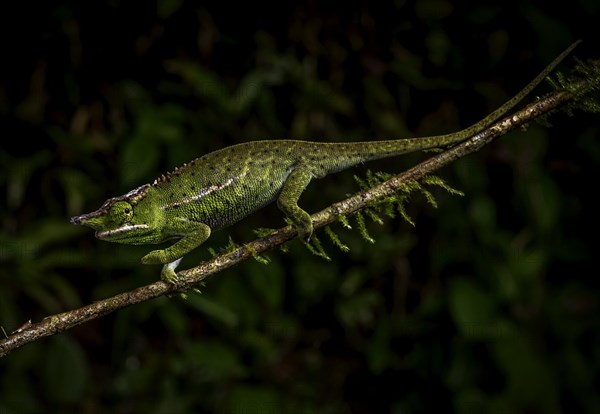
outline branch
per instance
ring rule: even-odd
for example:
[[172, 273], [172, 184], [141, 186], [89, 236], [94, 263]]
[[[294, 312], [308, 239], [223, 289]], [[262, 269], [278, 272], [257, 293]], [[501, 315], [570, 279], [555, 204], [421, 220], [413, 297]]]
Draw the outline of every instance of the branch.
[[[37, 323], [28, 322], [5, 338], [0, 341], [0, 358], [30, 342], [65, 331], [85, 322], [95, 319], [129, 306], [161, 296], [189, 290], [212, 275], [261, 253], [274, 248], [295, 237], [297, 233], [290, 225], [246, 245], [202, 263], [198, 266], [178, 273], [179, 279], [174, 285], [158, 281], [76, 309], [47, 317]], [[400, 190], [402, 184], [419, 179], [456, 160], [478, 150], [498, 137], [514, 129], [575, 99], [576, 94], [568, 91], [557, 91], [544, 98], [499, 121], [490, 127], [455, 147], [431, 157], [412, 168], [375, 187], [357, 194], [343, 201], [336, 203], [312, 216], [315, 230], [335, 221], [340, 215], [349, 215]]]

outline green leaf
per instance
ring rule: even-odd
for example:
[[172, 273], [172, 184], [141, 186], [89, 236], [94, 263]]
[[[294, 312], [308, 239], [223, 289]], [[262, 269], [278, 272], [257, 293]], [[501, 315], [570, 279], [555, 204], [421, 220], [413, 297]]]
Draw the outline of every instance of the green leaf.
[[191, 345], [186, 351], [186, 355], [185, 360], [199, 367], [203, 374], [207, 375], [215, 379], [219, 379], [228, 377], [241, 375], [244, 371], [243, 365], [242, 365], [237, 352], [229, 346], [224, 343], [216, 341], [208, 341], [202, 340]]
[[508, 385], [508, 390], [513, 397], [527, 406], [535, 406], [540, 408], [540, 412], [556, 412], [559, 406], [556, 379], [547, 362], [542, 359], [539, 350], [535, 349], [526, 335], [516, 334], [505, 340], [494, 342], [492, 354], [500, 369], [504, 372]]
[[237, 112], [242, 112], [247, 110], [254, 102], [264, 87], [263, 75], [259, 72], [251, 72], [242, 79], [236, 93], [232, 98], [229, 105]]
[[479, 339], [494, 337], [504, 333], [506, 327], [497, 321], [496, 316], [497, 312], [494, 300], [489, 294], [471, 281], [464, 278], [456, 278], [451, 282], [449, 294], [449, 302], [450, 312], [455, 323], [460, 332], [468, 338]]
[[368, 291], [357, 292], [355, 295], [339, 299], [336, 305], [336, 312], [337, 316], [345, 327], [355, 327], [360, 326], [365, 327], [370, 325], [375, 322], [376, 309], [380, 304], [381, 300], [381, 296], [372, 290]]
[[545, 174], [537, 174], [528, 184], [528, 193], [531, 211], [530, 217], [535, 220], [538, 227], [541, 231], [546, 232], [553, 231], [559, 220], [559, 214], [561, 205], [559, 193], [555, 182]]
[[159, 148], [155, 145], [149, 144], [147, 138], [140, 135], [129, 140], [124, 146], [120, 161], [120, 166], [123, 183], [127, 185], [133, 185], [140, 182], [142, 178], [147, 177], [151, 172], [155, 171], [159, 158]]
[[216, 320], [231, 328], [235, 327], [239, 322], [237, 315], [229, 308], [217, 302], [198, 294], [193, 294], [188, 296], [187, 300], [183, 303], [199, 311], [207, 316]]
[[219, 104], [224, 108], [229, 99], [229, 93], [222, 79], [215, 73], [206, 69], [199, 65], [194, 63], [178, 61], [172, 61], [167, 63], [167, 69], [172, 72], [177, 74], [193, 87], [198, 95]]
[[67, 335], [54, 336], [49, 341], [49, 345], [47, 348], [43, 373], [44, 383], [44, 390], [50, 400], [55, 402], [64, 403], [74, 403], [81, 400], [86, 390], [89, 378], [87, 361], [84, 353], [77, 342]]
[[163, 322], [163, 323], [171, 333], [178, 335], [183, 336], [187, 335], [189, 331], [189, 324], [190, 320], [187, 314], [184, 312], [182, 307], [178, 306], [162, 306], [157, 308], [158, 315]]
[[280, 393], [273, 389], [264, 387], [252, 386], [238, 386], [232, 393], [230, 397], [230, 412], [233, 414], [252, 414], [279, 413], [283, 412], [283, 405], [280, 397]]
[[48, 165], [52, 159], [52, 152], [43, 150], [36, 153], [32, 156], [18, 159], [11, 159], [8, 157], [9, 164], [6, 169], [11, 172], [6, 178], [7, 189], [6, 190], [6, 205], [11, 209], [20, 206], [25, 201], [25, 193], [30, 183], [32, 175], [37, 171]]
[[260, 263], [252, 262], [248, 263], [247, 270], [249, 273], [249, 281], [256, 290], [262, 299], [266, 301], [272, 308], [279, 308], [283, 302], [284, 284], [284, 278], [283, 269], [274, 263], [270, 264], [268, 270], [265, 270], [265, 266]]
[[159, 0], [157, 3], [157, 14], [159, 18], [166, 19], [174, 13], [182, 7], [183, 0]]

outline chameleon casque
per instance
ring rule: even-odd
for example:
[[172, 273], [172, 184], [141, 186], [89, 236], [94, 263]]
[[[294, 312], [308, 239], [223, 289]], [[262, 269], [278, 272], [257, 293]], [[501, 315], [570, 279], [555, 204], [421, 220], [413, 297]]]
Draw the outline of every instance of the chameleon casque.
[[251, 213], [276, 200], [279, 207], [291, 221], [304, 241], [308, 241], [313, 231], [311, 216], [298, 205], [298, 199], [310, 181], [365, 162], [419, 150], [446, 146], [464, 141], [487, 127], [510, 110], [539, 84], [576, 46], [578, 42], [565, 50], [522, 90], [499, 108], [475, 124], [458, 132], [437, 136], [368, 142], [326, 143], [290, 140], [272, 140], [247, 142], [220, 149], [189, 162], [149, 184], [143, 185], [121, 196], [108, 199], [97, 211], [71, 218], [71, 223], [88, 226], [96, 230], [96, 237], [102, 240], [126, 244], [154, 244], [177, 238], [175, 243], [165, 249], [153, 250], [140, 260], [145, 264], [164, 264], [160, 277], [169, 283], [176, 280], [175, 270], [182, 257], [205, 242], [212, 232], [233, 224]]

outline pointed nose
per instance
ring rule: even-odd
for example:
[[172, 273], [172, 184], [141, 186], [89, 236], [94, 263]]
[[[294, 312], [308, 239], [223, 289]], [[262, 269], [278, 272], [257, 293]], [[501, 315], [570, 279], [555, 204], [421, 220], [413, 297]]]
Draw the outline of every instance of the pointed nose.
[[102, 225], [102, 218], [103, 210], [96, 210], [96, 211], [89, 213], [73, 217], [70, 219], [70, 223], [76, 225], [82, 225], [90, 227], [96, 229]]
[[82, 216], [75, 216], [70, 219], [70, 224], [72, 224], [77, 225], [82, 224], [81, 221]]
[[70, 223], [76, 225], [89, 225], [89, 219], [93, 217], [92, 214], [94, 213], [88, 213], [90, 214], [86, 214], [78, 216], [73, 217], [70, 219]]

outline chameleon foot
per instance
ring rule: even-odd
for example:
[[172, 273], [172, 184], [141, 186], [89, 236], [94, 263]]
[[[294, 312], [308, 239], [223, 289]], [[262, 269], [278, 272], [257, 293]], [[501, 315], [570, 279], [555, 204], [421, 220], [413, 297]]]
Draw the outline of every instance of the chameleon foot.
[[165, 282], [170, 284], [174, 284], [178, 282], [178, 277], [175, 271], [176, 267], [178, 266], [182, 259], [182, 257], [172, 262], [164, 265], [161, 271], [161, 279]]
[[299, 220], [294, 224], [296, 228], [298, 233], [298, 237], [305, 243], [309, 243], [313, 232], [313, 225], [310, 217], [307, 213], [306, 216], [301, 216]]

